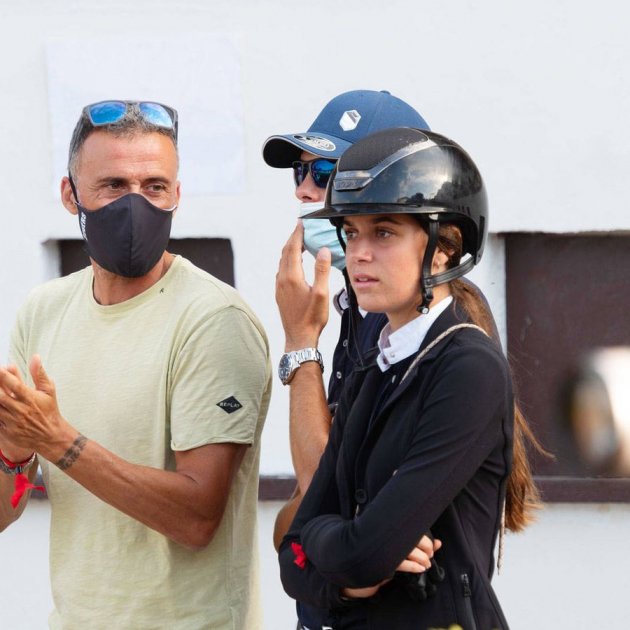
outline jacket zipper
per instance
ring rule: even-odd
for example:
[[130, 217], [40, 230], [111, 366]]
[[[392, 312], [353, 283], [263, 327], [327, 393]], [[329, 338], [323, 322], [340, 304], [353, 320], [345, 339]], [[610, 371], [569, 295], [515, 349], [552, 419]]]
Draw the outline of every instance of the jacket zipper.
[[467, 618], [464, 626], [464, 630], [476, 630], [477, 626], [476, 625], [472, 605], [472, 593], [468, 574], [465, 573], [461, 575], [461, 580], [463, 588], [464, 604]]

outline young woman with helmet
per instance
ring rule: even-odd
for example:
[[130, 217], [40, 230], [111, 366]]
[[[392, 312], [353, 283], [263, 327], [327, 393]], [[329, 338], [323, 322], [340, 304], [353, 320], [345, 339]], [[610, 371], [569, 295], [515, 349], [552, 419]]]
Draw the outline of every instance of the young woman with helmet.
[[[286, 593], [298, 600], [330, 610], [328, 625], [335, 629], [416, 629], [460, 624], [466, 630], [508, 627], [490, 584], [494, 563], [493, 550], [502, 525], [518, 531], [526, 525], [538, 501], [524, 449], [524, 439], [535, 440], [514, 404], [509, 366], [497, 343], [489, 337], [493, 322], [482, 299], [459, 278], [481, 260], [487, 232], [487, 198], [481, 175], [468, 154], [459, 145], [433, 132], [404, 128], [382, 131], [358, 142], [342, 156], [327, 194], [325, 208], [309, 216], [330, 219], [347, 237], [346, 261], [351, 295], [364, 310], [387, 313], [388, 321], [375, 352], [353, 374], [346, 385], [333, 422], [330, 439], [316, 473], [280, 549], [281, 576]], [[416, 544], [428, 532], [444, 543], [427, 572], [418, 559]]]

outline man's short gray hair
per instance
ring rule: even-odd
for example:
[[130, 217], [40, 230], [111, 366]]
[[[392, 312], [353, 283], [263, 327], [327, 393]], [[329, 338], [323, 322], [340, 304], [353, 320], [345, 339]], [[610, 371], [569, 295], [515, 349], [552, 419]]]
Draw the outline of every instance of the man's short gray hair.
[[[68, 167], [68, 173], [72, 179], [76, 181], [76, 168], [80, 152], [84, 143], [90, 134], [98, 130], [103, 131], [117, 137], [131, 137], [137, 134], [159, 133], [171, 138], [177, 152], [177, 144], [174, 130], [155, 125], [147, 120], [141, 113], [136, 105], [129, 105], [123, 118], [115, 123], [95, 127], [90, 120], [87, 111], [83, 111], [74, 129], [69, 148]], [[179, 157], [178, 152], [177, 155], [179, 165]]]

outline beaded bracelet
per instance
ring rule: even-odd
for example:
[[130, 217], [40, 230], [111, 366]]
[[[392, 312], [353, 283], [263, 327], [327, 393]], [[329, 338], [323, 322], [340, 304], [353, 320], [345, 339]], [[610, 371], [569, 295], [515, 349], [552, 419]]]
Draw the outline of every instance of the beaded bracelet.
[[21, 462], [15, 463], [5, 457], [0, 449], [0, 470], [7, 474], [17, 475], [29, 469], [35, 460], [36, 456], [34, 451], [29, 458]]
[[27, 460], [17, 463], [8, 460], [0, 449], [0, 470], [7, 474], [15, 475], [15, 483], [14, 492], [10, 500], [12, 506], [15, 510], [26, 491], [31, 489], [44, 490], [43, 486], [36, 486], [29, 481], [27, 476], [23, 472], [29, 469], [35, 460], [36, 456], [35, 451]]

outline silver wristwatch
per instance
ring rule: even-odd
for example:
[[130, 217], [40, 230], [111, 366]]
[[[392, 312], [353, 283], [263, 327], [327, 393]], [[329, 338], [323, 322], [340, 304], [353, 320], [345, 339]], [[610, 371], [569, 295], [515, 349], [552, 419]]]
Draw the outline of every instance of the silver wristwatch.
[[309, 361], [314, 361], [318, 362], [323, 373], [324, 369], [322, 356], [317, 348], [304, 348], [304, 349], [293, 351], [283, 354], [280, 360], [278, 371], [279, 378], [284, 385], [288, 385], [294, 377], [295, 373], [302, 363]]

